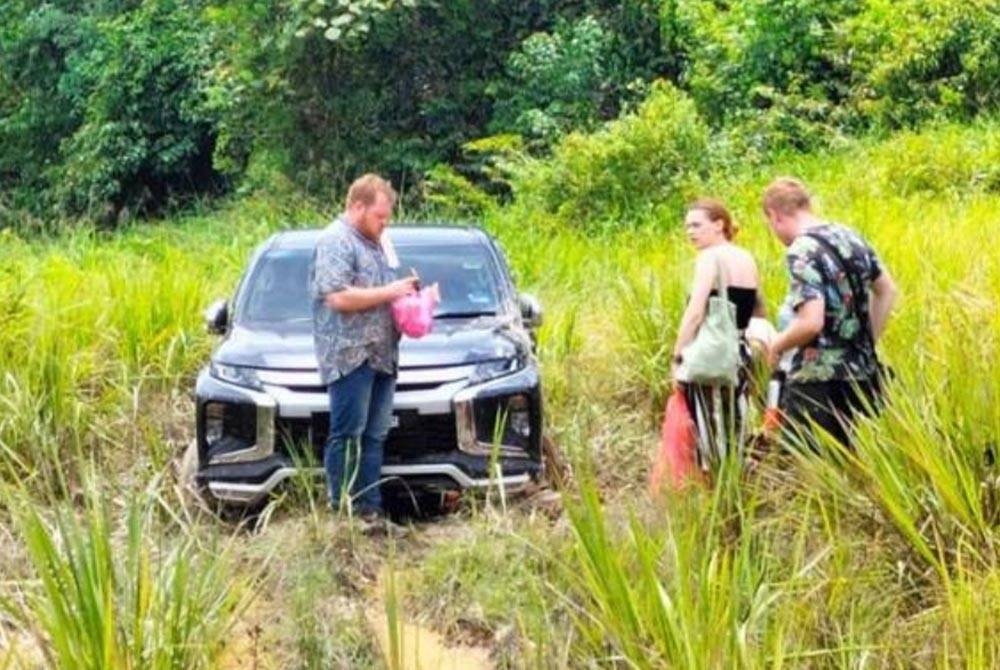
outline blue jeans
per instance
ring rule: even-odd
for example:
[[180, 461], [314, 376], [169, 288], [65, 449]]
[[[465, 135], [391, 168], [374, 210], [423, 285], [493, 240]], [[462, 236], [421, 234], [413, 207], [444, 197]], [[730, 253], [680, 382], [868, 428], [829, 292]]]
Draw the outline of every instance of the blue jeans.
[[394, 376], [375, 371], [366, 362], [353, 371], [331, 383], [328, 388], [330, 411], [330, 431], [324, 450], [324, 466], [327, 474], [330, 497], [334, 510], [340, 509], [342, 497], [347, 492], [351, 497], [354, 513], [382, 512], [382, 502], [379, 484], [383, 459], [383, 445], [391, 425], [395, 380]]

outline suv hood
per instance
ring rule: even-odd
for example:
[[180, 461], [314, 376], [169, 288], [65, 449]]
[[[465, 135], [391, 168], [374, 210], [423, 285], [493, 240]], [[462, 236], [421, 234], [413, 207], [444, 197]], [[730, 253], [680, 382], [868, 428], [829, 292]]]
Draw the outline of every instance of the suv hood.
[[[400, 368], [459, 365], [526, 355], [530, 349], [530, 340], [520, 325], [505, 317], [487, 317], [475, 319], [451, 319], [435, 321], [433, 331], [417, 341], [404, 336], [400, 343]], [[317, 368], [311, 323], [293, 324], [282, 323], [279, 330], [269, 327], [235, 326], [216, 350], [212, 358], [217, 363], [265, 369], [313, 370]]]

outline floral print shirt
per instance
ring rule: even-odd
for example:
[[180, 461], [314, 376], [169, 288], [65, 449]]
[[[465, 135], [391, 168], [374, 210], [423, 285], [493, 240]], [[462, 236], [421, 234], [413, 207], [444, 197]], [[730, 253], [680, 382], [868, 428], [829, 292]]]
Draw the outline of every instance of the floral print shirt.
[[[882, 272], [880, 261], [871, 247], [854, 231], [842, 225], [829, 223], [813, 227], [797, 237], [788, 248], [786, 260], [790, 276], [789, 293], [784, 304], [796, 311], [807, 301], [820, 297], [825, 300], [825, 316], [823, 329], [815, 340], [797, 349], [791, 359], [788, 371], [789, 382], [821, 382], [833, 380], [867, 380], [877, 372], [874, 344], [857, 314], [868, 314], [870, 285]], [[863, 294], [855, 297], [845, 269], [855, 274]], [[814, 237], [819, 237], [838, 250], [840, 261]], [[856, 309], [853, 303], [856, 299], [860, 300]]]
[[321, 381], [327, 385], [367, 362], [373, 369], [388, 374], [395, 374], [397, 369], [399, 336], [388, 303], [367, 310], [346, 313], [333, 310], [324, 303], [325, 295], [351, 287], [377, 287], [393, 281], [397, 277], [381, 246], [365, 237], [352, 225], [341, 218], [333, 222], [319, 238], [314, 253], [311, 275], [311, 292], [313, 299], [314, 342]]

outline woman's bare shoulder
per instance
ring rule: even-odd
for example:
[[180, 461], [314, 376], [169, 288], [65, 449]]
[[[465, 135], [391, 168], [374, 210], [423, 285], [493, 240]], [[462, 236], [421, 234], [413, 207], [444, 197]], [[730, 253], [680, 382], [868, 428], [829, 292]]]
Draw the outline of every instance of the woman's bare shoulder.
[[719, 259], [725, 267], [732, 283], [742, 285], [757, 284], [757, 266], [754, 256], [746, 249], [737, 245], [729, 244], [724, 249], [720, 249]]
[[756, 263], [752, 254], [745, 248], [732, 244], [727, 244], [710, 247], [702, 250], [698, 253], [697, 262], [711, 262], [720, 261], [727, 264], [739, 264], [744, 263], [755, 265]]
[[715, 267], [721, 263], [724, 267], [729, 265], [729, 258], [720, 245], [701, 249], [698, 253], [695, 260], [696, 269], [703, 270], [709, 267]]
[[729, 258], [735, 262], [745, 264], [751, 266], [756, 267], [756, 261], [754, 255], [747, 249], [743, 247], [731, 244], [728, 247]]

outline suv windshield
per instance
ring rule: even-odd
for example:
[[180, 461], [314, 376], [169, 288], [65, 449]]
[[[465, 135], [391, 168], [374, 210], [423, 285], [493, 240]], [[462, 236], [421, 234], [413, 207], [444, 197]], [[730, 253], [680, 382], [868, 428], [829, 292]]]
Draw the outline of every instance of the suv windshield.
[[[399, 276], [407, 276], [413, 268], [425, 286], [436, 282], [440, 285], [441, 301], [434, 315], [441, 318], [495, 314], [499, 304], [497, 270], [486, 248], [479, 244], [436, 246], [398, 246], [396, 250], [400, 260]], [[268, 323], [312, 320], [312, 307], [309, 282], [312, 248], [295, 249], [272, 249], [260, 258], [241, 293], [236, 313], [238, 323]]]
[[411, 267], [416, 271], [424, 287], [437, 282], [440, 289], [441, 301], [434, 315], [439, 318], [490, 315], [497, 313], [499, 300], [495, 265], [486, 248], [478, 244], [440, 246], [398, 246], [397, 251], [400, 261], [399, 276], [409, 275]]

